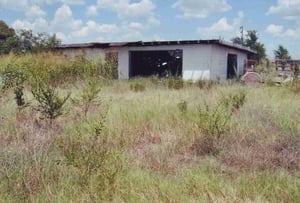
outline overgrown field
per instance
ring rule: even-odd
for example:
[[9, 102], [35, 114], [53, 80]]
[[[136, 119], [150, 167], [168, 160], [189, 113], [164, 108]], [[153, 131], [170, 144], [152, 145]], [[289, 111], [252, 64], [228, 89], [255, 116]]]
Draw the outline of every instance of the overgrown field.
[[0, 202], [199, 202], [300, 202], [300, 94], [288, 87], [270, 86], [266, 84], [251, 86], [247, 86], [233, 81], [217, 83], [212, 81], [184, 82], [177, 78], [173, 78], [161, 80], [156, 77], [126, 81], [109, 80], [116, 75], [111, 64], [91, 63], [81, 58], [71, 62], [54, 55], [33, 55], [19, 56], [9, 55], [1, 58], [0, 65], [0, 105]]

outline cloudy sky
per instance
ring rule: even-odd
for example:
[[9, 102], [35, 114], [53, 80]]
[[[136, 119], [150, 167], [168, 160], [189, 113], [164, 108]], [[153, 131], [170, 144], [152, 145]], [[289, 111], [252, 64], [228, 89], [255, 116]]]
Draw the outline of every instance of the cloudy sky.
[[256, 29], [259, 34], [259, 40], [264, 43], [269, 57], [273, 58], [273, 50], [277, 48], [279, 44], [285, 46], [293, 57], [300, 59], [300, 0], [254, 0], [250, 1], [244, 0], [0, 0], [0, 19], [4, 20], [7, 24], [15, 29], [30, 29], [36, 32], [56, 33], [63, 43], [98, 42], [116, 41], [157, 40], [211, 39], [214, 38], [221, 38], [228, 41], [235, 36], [240, 35], [240, 26], [243, 26], [245, 30]]

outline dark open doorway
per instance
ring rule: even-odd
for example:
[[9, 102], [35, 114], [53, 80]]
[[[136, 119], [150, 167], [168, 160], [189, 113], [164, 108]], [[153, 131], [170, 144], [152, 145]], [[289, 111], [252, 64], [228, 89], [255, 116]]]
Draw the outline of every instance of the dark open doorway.
[[227, 79], [232, 79], [236, 77], [237, 69], [237, 55], [235, 54], [228, 54], [227, 69]]
[[161, 77], [165, 77], [170, 75], [177, 76], [182, 76], [182, 50], [164, 50], [162, 51], [130, 51], [130, 77], [146, 76], [157, 75]]

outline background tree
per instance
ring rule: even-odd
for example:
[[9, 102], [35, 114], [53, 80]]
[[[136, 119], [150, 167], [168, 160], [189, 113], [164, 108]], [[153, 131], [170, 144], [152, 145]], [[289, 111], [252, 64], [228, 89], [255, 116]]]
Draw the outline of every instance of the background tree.
[[20, 30], [17, 32], [12, 28], [9, 27], [4, 21], [0, 20], [0, 54], [6, 54], [10, 52], [21, 53], [33, 52], [48, 51], [61, 44], [61, 40], [58, 39], [55, 34], [51, 35], [48, 34], [44, 32], [40, 33], [34, 34], [32, 30]]
[[288, 50], [284, 47], [281, 45], [279, 45], [277, 50], [274, 50], [274, 54], [276, 59], [291, 59], [291, 55], [290, 57]]
[[258, 41], [258, 34], [256, 30], [248, 30], [244, 42], [241, 37], [236, 37], [231, 39], [232, 42], [236, 44], [242, 45], [250, 48], [256, 51], [257, 51], [257, 55], [250, 55], [249, 58], [256, 60], [257, 60], [260, 64], [262, 60], [266, 58], [266, 50], [263, 43], [259, 42]]
[[6, 54], [10, 52], [17, 44], [17, 39], [16, 34], [14, 29], [9, 27], [4, 21], [0, 20], [0, 54]]
[[19, 52], [33, 52], [48, 51], [61, 44], [61, 40], [58, 39], [55, 34], [51, 35], [44, 33], [46, 32], [34, 34], [31, 30], [20, 30], [18, 34], [18, 46]]

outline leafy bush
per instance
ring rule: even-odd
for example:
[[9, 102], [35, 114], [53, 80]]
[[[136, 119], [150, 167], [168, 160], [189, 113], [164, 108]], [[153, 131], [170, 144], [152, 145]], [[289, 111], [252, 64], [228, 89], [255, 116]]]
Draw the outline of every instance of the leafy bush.
[[50, 119], [51, 120], [52, 120], [63, 114], [63, 107], [70, 95], [70, 93], [65, 97], [61, 98], [55, 88], [49, 86], [44, 84], [38, 84], [32, 89], [32, 93], [34, 97], [38, 102], [39, 104], [37, 110], [41, 112], [45, 117]]
[[205, 101], [204, 107], [199, 108], [197, 125], [201, 133], [201, 137], [197, 139], [194, 144], [198, 154], [211, 154], [216, 155], [219, 151], [218, 144], [222, 135], [229, 130], [230, 119], [235, 110], [237, 110], [245, 103], [246, 95], [245, 91], [239, 91], [236, 93], [230, 93], [226, 95], [223, 94], [219, 100], [216, 106], [210, 107]]
[[246, 100], [246, 92], [241, 90], [238, 91], [234, 93], [233, 92], [229, 93], [226, 95], [222, 94], [220, 99], [220, 103], [226, 108], [227, 108], [231, 111], [237, 110], [242, 106], [243, 106]]
[[75, 105], [79, 105], [83, 107], [83, 111], [86, 118], [87, 114], [87, 113], [90, 107], [94, 104], [98, 104], [98, 102], [100, 102], [97, 97], [99, 92], [101, 91], [101, 87], [98, 86], [98, 82], [95, 80], [91, 79], [83, 88], [82, 92], [80, 95], [80, 99], [78, 100], [72, 100]]
[[20, 86], [16, 87], [14, 91], [16, 103], [18, 107], [22, 107], [26, 104], [25, 103], [23, 96], [23, 86]]
[[1, 74], [2, 86], [1, 84], [2, 89], [7, 89], [15, 87], [21, 85], [26, 81], [27, 77], [23, 72], [16, 70], [7, 70]]

